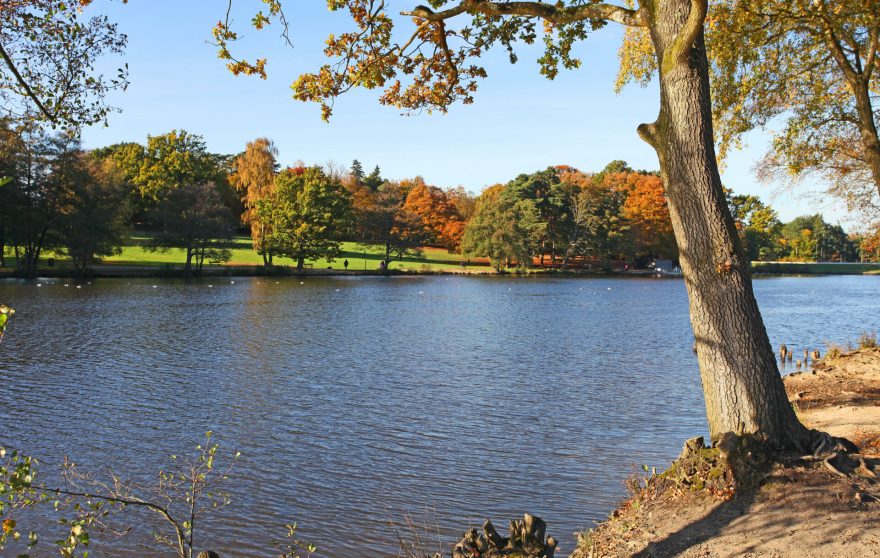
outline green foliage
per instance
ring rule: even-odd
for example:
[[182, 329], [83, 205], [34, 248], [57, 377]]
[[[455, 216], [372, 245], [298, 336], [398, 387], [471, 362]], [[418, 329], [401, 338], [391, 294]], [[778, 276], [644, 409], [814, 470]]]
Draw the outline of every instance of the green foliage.
[[4, 113], [26, 118], [31, 121], [50, 123], [54, 127], [73, 130], [103, 121], [113, 109], [105, 104], [106, 95], [116, 90], [124, 90], [127, 86], [127, 66], [118, 69], [110, 80], [95, 70], [104, 54], [121, 54], [128, 40], [106, 16], [85, 17], [81, 10], [92, 0], [31, 0], [26, 2], [4, 2], [0, 14], [0, 102]]
[[214, 182], [223, 174], [216, 158], [207, 151], [203, 138], [182, 130], [175, 130], [162, 135], [148, 137], [147, 144], [139, 153], [136, 147], [128, 147], [121, 151], [120, 156], [127, 158], [121, 167], [134, 173], [132, 179], [143, 197], [159, 200], [172, 190], [190, 184]]
[[[33, 486], [36, 479], [36, 469], [37, 461], [31, 457], [22, 454], [16, 450], [8, 450], [0, 445], [0, 517], [4, 518], [0, 524], [0, 551], [5, 550], [9, 544], [18, 542], [21, 538], [21, 532], [18, 523], [14, 518], [14, 512], [24, 507], [32, 506], [44, 500], [43, 495]], [[27, 540], [27, 549], [31, 549], [36, 545], [38, 538], [34, 533], [29, 533]]]
[[[499, 270], [513, 261], [522, 266], [530, 266], [533, 258], [540, 258], [543, 264], [546, 254], [553, 261], [578, 256], [587, 256], [604, 259], [629, 253], [631, 249], [629, 225], [623, 215], [623, 205], [627, 196], [627, 188], [597, 183], [572, 168], [561, 173], [556, 167], [528, 175], [521, 175], [505, 185], [489, 188], [478, 198], [474, 215], [467, 225], [462, 242], [462, 249], [467, 255], [489, 257], [494, 267]], [[574, 178], [580, 179], [580, 183], [573, 182]], [[609, 167], [617, 168], [615, 162]], [[619, 162], [623, 169], [626, 163]]]
[[107, 161], [102, 162], [81, 152], [74, 152], [67, 155], [70, 159], [66, 174], [58, 177], [64, 191], [60, 204], [60, 215], [56, 226], [60, 235], [59, 242], [63, 253], [70, 257], [78, 274], [84, 274], [89, 266], [96, 258], [120, 253], [124, 236], [127, 231], [126, 223], [128, 190], [120, 173]]
[[763, 203], [757, 196], [749, 195], [732, 196], [728, 190], [728, 205], [735, 222], [748, 257], [752, 261], [766, 261], [775, 260], [779, 257], [782, 247], [779, 242], [779, 238], [782, 232], [782, 225], [778, 218], [776, 211]]
[[80, 151], [78, 141], [67, 134], [48, 135], [28, 122], [14, 123], [7, 121], [0, 123], [0, 172], [13, 179], [0, 192], [0, 239], [5, 243], [11, 244], [17, 248], [17, 266], [24, 275], [31, 277], [36, 274], [39, 257], [43, 251], [59, 247], [61, 238], [60, 222], [64, 217], [64, 203], [66, 180], [70, 176], [76, 154]]
[[[361, 169], [361, 182], [372, 191], [377, 191], [379, 188], [385, 181], [381, 176], [381, 171], [378, 164], [368, 176], [363, 177], [363, 172]], [[355, 173], [358, 169], [353, 164], [353, 170]]]
[[707, 26], [707, 51], [711, 60], [713, 110], [721, 158], [732, 147], [739, 147], [745, 134], [757, 127], [772, 126], [774, 133], [770, 149], [761, 166], [762, 174], [769, 178], [798, 179], [815, 173], [831, 186], [830, 190], [857, 210], [876, 203], [880, 182], [880, 146], [878, 141], [876, 95], [880, 82], [876, 58], [880, 21], [875, 2], [863, 0], [792, 2], [784, 0], [720, 0], [712, 3]]
[[194, 262], [196, 270], [201, 270], [206, 259], [212, 262], [227, 262], [231, 254], [225, 244], [232, 239], [233, 225], [232, 215], [222, 201], [214, 183], [193, 183], [180, 186], [169, 191], [150, 209], [150, 215], [158, 222], [162, 223], [162, 228], [146, 243], [147, 249], [164, 250], [172, 248], [182, 248], [186, 251], [185, 271], [191, 271]]
[[801, 216], [782, 226], [780, 243], [787, 250], [786, 259], [797, 261], [855, 261], [858, 257], [858, 248], [853, 240], [845, 233], [840, 225], [831, 225], [824, 221], [820, 214], [809, 216]]
[[350, 171], [351, 176], [357, 183], [361, 183], [365, 177], [365, 174], [361, 163], [356, 159], [352, 163]]
[[273, 541], [274, 545], [280, 552], [279, 558], [301, 558], [311, 556], [317, 549], [316, 545], [300, 538], [297, 533], [297, 523], [285, 525], [286, 531], [286, 536], [284, 540], [280, 541]]
[[501, 187], [496, 186], [487, 190], [477, 199], [475, 213], [465, 230], [461, 245], [462, 252], [467, 256], [488, 257], [495, 271], [501, 271], [512, 262], [517, 262], [522, 266], [530, 263], [532, 251], [529, 230], [520, 225], [520, 211], [530, 209], [529, 205], [521, 205], [518, 209], [501, 198]]
[[363, 245], [378, 244], [384, 246], [384, 271], [387, 271], [392, 262], [408, 256], [421, 256], [423, 247], [432, 236], [419, 215], [406, 209], [405, 205], [410, 189], [408, 184], [393, 182], [385, 182], [374, 192], [366, 188], [355, 208], [356, 226]]
[[[104, 478], [92, 472], [82, 472], [71, 462], [64, 462], [61, 486], [51, 486], [43, 483], [37, 472], [38, 462], [30, 456], [0, 447], [0, 551], [13, 549], [23, 544], [28, 552], [35, 548], [39, 540], [36, 532], [30, 532], [25, 540], [15, 516], [26, 509], [36, 507], [57, 515], [57, 522], [65, 532], [54, 543], [62, 558], [88, 557], [88, 547], [91, 541], [90, 531], [97, 528], [104, 532], [109, 520], [127, 509], [143, 509], [162, 521], [155, 526], [156, 541], [170, 547], [178, 558], [194, 557], [196, 527], [202, 524], [205, 517], [229, 505], [232, 497], [224, 488], [241, 452], [236, 452], [230, 456], [222, 456], [210, 430], [189, 457], [171, 455], [171, 466], [160, 471], [154, 485], [144, 485], [126, 480], [110, 472]], [[315, 545], [300, 538], [295, 523], [287, 526], [285, 541], [272, 541], [285, 558], [298, 558], [311, 555], [316, 549]]]
[[10, 319], [15, 313], [15, 310], [5, 305], [0, 305], [0, 339], [1, 341], [4, 335]]
[[327, 176], [320, 167], [289, 169], [279, 174], [275, 179], [274, 190], [270, 196], [258, 203], [255, 212], [260, 222], [268, 224], [270, 230], [265, 241], [274, 253], [292, 258], [301, 270], [306, 259], [326, 258], [329, 262], [339, 255], [343, 232], [348, 229], [352, 218], [352, 206], [349, 192], [338, 181]]

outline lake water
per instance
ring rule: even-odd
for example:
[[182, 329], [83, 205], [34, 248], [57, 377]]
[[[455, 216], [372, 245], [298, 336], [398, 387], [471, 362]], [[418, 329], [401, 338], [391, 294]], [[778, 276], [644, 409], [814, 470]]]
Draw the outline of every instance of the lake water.
[[[421, 519], [427, 505], [447, 541], [488, 516], [505, 531], [508, 520], [528, 511], [544, 518], [567, 556], [574, 546], [573, 533], [604, 517], [625, 493], [622, 480], [640, 464], [664, 466], [678, 454], [684, 439], [707, 431], [683, 283], [679, 280], [600, 278], [477, 278], [442, 276], [385, 278], [259, 278], [186, 281], [108, 280], [65, 287], [64, 281], [0, 282], [0, 301], [18, 310], [0, 349], [0, 444], [23, 448], [52, 465], [69, 456], [84, 468], [100, 470], [107, 465], [128, 478], [148, 479], [168, 463], [168, 454], [184, 454], [210, 429], [224, 452], [243, 452], [229, 486], [234, 503], [197, 527], [198, 536], [226, 556], [271, 556], [271, 540], [284, 536], [283, 524], [298, 521], [302, 536], [319, 544], [318, 557], [396, 556], [396, 539], [387, 521], [401, 521], [406, 511]], [[755, 288], [773, 346], [785, 343], [796, 352], [854, 340], [862, 330], [877, 330], [880, 276], [759, 278]], [[142, 524], [124, 538], [98, 537], [91, 555], [142, 556], [152, 539]], [[45, 540], [54, 540], [57, 527], [42, 525]]]

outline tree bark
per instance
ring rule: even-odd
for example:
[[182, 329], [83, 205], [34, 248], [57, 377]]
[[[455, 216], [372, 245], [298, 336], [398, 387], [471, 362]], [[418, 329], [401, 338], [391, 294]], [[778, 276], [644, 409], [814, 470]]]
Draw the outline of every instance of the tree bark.
[[858, 84], [852, 84], [855, 92], [856, 100], [856, 106], [859, 120], [860, 138], [865, 155], [865, 159], [871, 171], [876, 191], [880, 196], [880, 139], [874, 119], [874, 111], [868, 85], [863, 79]]
[[805, 447], [809, 442], [809, 432], [800, 424], [788, 400], [753, 292], [749, 265], [725, 200], [714, 150], [708, 70], [702, 30], [707, 0], [656, 0], [649, 4], [649, 25], [660, 71], [661, 109], [656, 122], [639, 126], [639, 135], [657, 150], [675, 236], [680, 250], [680, 262], [686, 284], [711, 437], [714, 442], [729, 431], [737, 435], [754, 434], [770, 445], [778, 447]]

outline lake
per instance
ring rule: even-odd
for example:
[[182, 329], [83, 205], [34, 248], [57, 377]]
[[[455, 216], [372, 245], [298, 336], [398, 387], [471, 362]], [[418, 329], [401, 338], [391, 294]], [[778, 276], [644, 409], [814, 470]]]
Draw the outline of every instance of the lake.
[[[197, 527], [197, 537], [225, 556], [269, 556], [286, 523], [298, 522], [301, 536], [318, 544], [319, 557], [396, 556], [396, 539], [388, 520], [402, 523], [406, 512], [421, 520], [427, 508], [447, 542], [488, 516], [504, 532], [508, 521], [527, 511], [545, 518], [566, 557], [574, 547], [574, 533], [603, 518], [625, 494], [623, 479], [643, 464], [662, 467], [678, 454], [684, 439], [707, 432], [683, 281], [647, 278], [491, 278], [428, 276], [420, 277], [256, 278], [192, 280], [102, 280], [77, 286], [65, 280], [0, 281], [0, 301], [18, 310], [0, 349], [0, 444], [22, 448], [41, 459], [47, 472], [67, 455], [87, 470], [109, 467], [132, 479], [153, 479], [172, 454], [185, 455], [211, 429], [223, 453], [243, 452], [228, 484], [234, 503]], [[755, 289], [774, 349], [784, 342], [796, 352], [854, 341], [862, 330], [878, 330], [879, 276], [757, 278]], [[124, 538], [94, 536], [92, 556], [142, 556], [152, 543], [149, 529], [140, 524]], [[55, 540], [59, 527], [46, 524], [40, 530], [45, 540]]]

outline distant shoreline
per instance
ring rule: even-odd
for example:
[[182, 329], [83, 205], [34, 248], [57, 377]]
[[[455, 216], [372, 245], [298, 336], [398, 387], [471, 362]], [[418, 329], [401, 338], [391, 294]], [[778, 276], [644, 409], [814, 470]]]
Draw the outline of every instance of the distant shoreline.
[[[635, 277], [656, 276], [652, 269], [640, 270], [616, 271], [573, 269], [568, 270], [550, 269], [530, 269], [523, 271], [512, 270], [498, 273], [483, 266], [422, 270], [391, 268], [385, 275], [379, 269], [371, 270], [318, 269], [310, 268], [300, 271], [291, 266], [227, 265], [208, 266], [200, 271], [186, 274], [181, 265], [150, 266], [117, 264], [99, 264], [92, 267], [85, 277], [92, 278], [153, 278], [224, 277], [297, 276], [375, 276], [424, 275], [543, 276], [602, 276]], [[755, 276], [780, 275], [880, 275], [880, 263], [792, 262], [752, 262], [752, 271]], [[45, 278], [76, 278], [74, 270], [66, 267], [40, 269], [38, 276]], [[2, 270], [0, 278], [21, 278], [12, 270]], [[662, 276], [662, 278], [680, 278], [673, 276]]]

